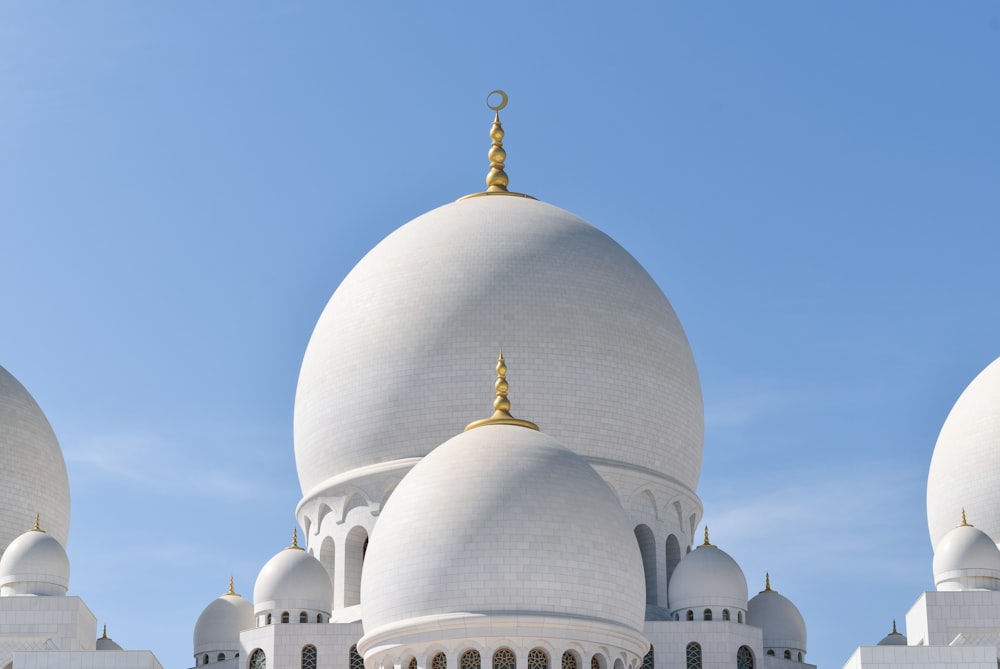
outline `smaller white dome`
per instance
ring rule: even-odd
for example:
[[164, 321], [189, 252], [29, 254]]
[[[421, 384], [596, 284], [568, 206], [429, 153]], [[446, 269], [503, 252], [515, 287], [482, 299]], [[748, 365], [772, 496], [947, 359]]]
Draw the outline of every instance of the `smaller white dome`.
[[724, 551], [708, 542], [708, 532], [706, 527], [705, 542], [683, 558], [677, 566], [669, 582], [669, 606], [672, 612], [684, 619], [684, 610], [693, 610], [699, 620], [702, 616], [702, 609], [707, 608], [733, 609], [743, 611], [747, 609], [748, 591], [745, 575], [735, 560]]
[[763, 648], [768, 649], [786, 649], [805, 653], [807, 649], [807, 632], [804, 619], [796, 606], [787, 598], [770, 588], [769, 576], [766, 581], [766, 588], [749, 601], [747, 623], [763, 630]]
[[893, 628], [891, 632], [878, 642], [877, 646], [903, 646], [908, 645], [907, 637], [897, 631], [896, 622], [894, 619], [893, 624]]
[[293, 538], [293, 545], [283, 550], [270, 559], [259, 572], [254, 589], [254, 613], [258, 614], [278, 610], [288, 611], [293, 614], [300, 611], [317, 612], [329, 615], [332, 610], [333, 588], [329, 575], [318, 559], [309, 554], [297, 545], [297, 531]]
[[1000, 550], [991, 538], [984, 532], [967, 523], [963, 512], [962, 523], [945, 534], [937, 544], [933, 560], [933, 570], [936, 588], [940, 591], [969, 590], [1000, 590]]
[[96, 650], [101, 651], [118, 651], [123, 650], [120, 645], [107, 636], [107, 626], [105, 625], [103, 629], [102, 637], [98, 638], [96, 641]]
[[211, 602], [203, 611], [196, 622], [193, 638], [193, 650], [196, 657], [204, 653], [214, 653], [228, 651], [238, 651], [240, 647], [240, 632], [254, 627], [254, 608], [252, 603], [235, 592], [231, 579], [229, 591]]
[[57, 539], [41, 530], [37, 518], [35, 527], [12, 541], [4, 552], [0, 561], [0, 596], [34, 595], [39, 596], [63, 596], [67, 593], [70, 571], [69, 561], [65, 549]]

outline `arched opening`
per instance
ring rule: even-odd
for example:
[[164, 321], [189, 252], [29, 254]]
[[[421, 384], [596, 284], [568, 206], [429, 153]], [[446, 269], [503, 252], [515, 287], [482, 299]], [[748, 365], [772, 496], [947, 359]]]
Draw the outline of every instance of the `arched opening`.
[[655, 664], [654, 657], [654, 649], [652, 645], [651, 645], [649, 650], [644, 657], [640, 669], [654, 669]]
[[696, 642], [689, 642], [686, 647], [686, 669], [702, 669], [702, 652], [700, 644]]
[[591, 663], [591, 669], [607, 669], [606, 660], [603, 655], [599, 654], [595, 654], [592, 658]]
[[331, 583], [335, 583], [334, 577], [335, 573], [335, 545], [334, 540], [330, 537], [325, 537], [321, 544], [319, 552], [319, 559], [331, 579]]
[[250, 656], [248, 665], [249, 669], [266, 669], [266, 656], [263, 650], [258, 648], [253, 651]]
[[737, 654], [737, 669], [754, 669], [754, 659], [753, 654], [750, 648], [744, 645], [739, 648]]
[[646, 590], [646, 605], [653, 605], [657, 604], [656, 582], [656, 572], [655, 537], [648, 526], [641, 524], [636, 526], [634, 531], [641, 554], [644, 570]]
[[797, 660], [798, 662], [802, 662], [803, 660], [803, 656], [802, 652], [798, 652], [797, 656]]
[[209, 662], [209, 656], [208, 654], [204, 654], [203, 659], [203, 665], [207, 665]]
[[727, 609], [723, 609], [722, 614], [722, 620], [725, 621], [730, 621], [730, 611]]
[[301, 611], [299, 617], [299, 623], [307, 623], [308, 621], [308, 615], [305, 611]]
[[289, 613], [288, 611], [283, 611], [281, 614], [281, 624], [285, 624], [289, 623], [290, 618]]
[[272, 623], [272, 615], [273, 614], [269, 613], [265, 615], [265, 625], [271, 625]]
[[301, 653], [301, 669], [317, 669], [317, 648], [310, 644], [303, 647]]
[[549, 662], [548, 655], [542, 648], [534, 648], [529, 651], [527, 661], [528, 665], [528, 669], [549, 669]]
[[577, 657], [572, 651], [567, 651], [563, 653], [561, 660], [561, 669], [579, 669], [579, 662]]
[[620, 659], [616, 659], [614, 662], [614, 669], [625, 669], [623, 661]]
[[349, 650], [349, 669], [364, 669], [364, 663], [363, 659], [358, 652], [356, 645], [352, 645]]
[[323, 615], [321, 614], [317, 614], [316, 617], [316, 623], [323, 623]]
[[368, 537], [366, 530], [362, 527], [356, 526], [348, 533], [345, 544], [344, 605], [349, 606], [360, 604], [360, 591], [361, 575], [365, 549], [367, 545]]
[[411, 658], [408, 665], [408, 669], [417, 669], [417, 661], [415, 657]]
[[676, 536], [672, 534], [667, 537], [665, 544], [665, 558], [666, 580], [668, 588], [667, 593], [669, 603], [669, 583], [673, 573], [681, 559], [681, 551], [680, 544]]
[[447, 669], [447, 662], [445, 654], [442, 652], [438, 652], [433, 658], [431, 665], [431, 669]]
[[460, 669], [481, 669], [481, 657], [478, 651], [474, 650], [468, 650], [462, 653], [460, 657]]
[[694, 619], [694, 615], [693, 610], [688, 610], [686, 614], [686, 620], [689, 621], [693, 621]]
[[705, 621], [709, 621], [713, 620], [713, 614], [711, 609], [705, 609], [703, 612], [703, 620]]
[[737, 616], [737, 622], [740, 624], [744, 623], [743, 618], [743, 613], [738, 611]]
[[493, 669], [515, 669], [516, 665], [515, 655], [511, 649], [504, 647], [495, 650], [492, 659], [492, 665]]
[[766, 655], [774, 657], [775, 655], [775, 651], [772, 649], [770, 649], [766, 651]]
[[225, 661], [225, 653], [218, 653], [217, 657], [217, 661], [220, 662]]
[[791, 660], [791, 651], [786, 649], [784, 652], [784, 659], [789, 660]]

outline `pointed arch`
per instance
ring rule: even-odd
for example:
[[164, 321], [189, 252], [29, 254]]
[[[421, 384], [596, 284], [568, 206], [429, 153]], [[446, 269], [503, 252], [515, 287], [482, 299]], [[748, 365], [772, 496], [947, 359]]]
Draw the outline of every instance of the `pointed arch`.
[[646, 594], [646, 605], [656, 605], [657, 599], [656, 548], [656, 542], [652, 531], [646, 524], [640, 524], [635, 527], [634, 531], [642, 559], [645, 578]]
[[368, 542], [368, 535], [365, 527], [357, 526], [350, 530], [345, 541], [344, 574], [343, 584], [344, 592], [344, 606], [351, 606], [360, 604], [360, 592], [361, 576], [365, 550]]

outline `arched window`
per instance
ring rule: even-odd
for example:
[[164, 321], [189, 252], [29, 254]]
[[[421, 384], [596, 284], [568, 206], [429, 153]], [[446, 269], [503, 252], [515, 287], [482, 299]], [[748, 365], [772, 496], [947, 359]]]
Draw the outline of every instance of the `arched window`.
[[769, 656], [775, 656], [775, 653], [773, 649], [770, 649], [766, 651], [766, 654]]
[[317, 669], [317, 651], [316, 647], [310, 644], [303, 647], [301, 653], [301, 669]]
[[249, 659], [249, 669], [266, 669], [266, 656], [263, 650], [258, 648], [253, 651]]
[[516, 662], [514, 652], [507, 648], [501, 648], [494, 652], [492, 659], [492, 665], [493, 669], [515, 669]]
[[679, 613], [677, 612], [675, 612], [673, 616], [673, 618], [675, 621], [679, 621]]
[[786, 649], [784, 652], [784, 659], [791, 660], [791, 651]]
[[356, 645], [352, 645], [349, 650], [349, 669], [364, 669], [364, 663], [363, 659], [358, 652]]
[[576, 656], [572, 653], [568, 651], [563, 653], [561, 661], [561, 669], [578, 669], [578, 665]]
[[323, 615], [321, 614], [317, 614], [316, 619], [316, 623], [322, 623], [323, 621]]
[[438, 652], [433, 658], [431, 666], [431, 669], [447, 669], [447, 662], [445, 654], [442, 652]]
[[686, 669], [702, 669], [702, 650], [700, 644], [696, 642], [691, 642], [687, 644], [686, 651]]
[[360, 594], [361, 574], [368, 537], [365, 527], [357, 526], [351, 529], [346, 538], [344, 548], [345, 553], [343, 581], [344, 595], [344, 606], [353, 606], [361, 603]]
[[654, 661], [654, 649], [652, 645], [651, 645], [649, 650], [644, 657], [641, 665], [640, 669], [654, 669], [655, 662]]
[[481, 669], [481, 658], [479, 652], [475, 650], [467, 650], [460, 656], [460, 669]]
[[417, 669], [417, 661], [415, 657], [410, 659], [410, 661], [408, 665], [408, 669]]
[[217, 661], [220, 662], [224, 661], [226, 659], [225, 657], [225, 653], [219, 653], [217, 656]]
[[711, 621], [713, 619], [712, 610], [710, 609], [705, 609], [703, 613], [703, 620], [707, 621]]
[[539, 648], [535, 648], [529, 651], [527, 660], [528, 662], [528, 669], [548, 669], [549, 665], [548, 655], [545, 651]]
[[283, 611], [281, 615], [281, 623], [286, 624], [284, 623], [289, 623], [289, 614], [287, 611]]
[[744, 623], [743, 622], [743, 614], [742, 612], [738, 612], [737, 617], [737, 622], [740, 624]]
[[693, 621], [694, 619], [694, 614], [692, 610], [688, 610], [686, 614], [686, 620], [689, 621]]
[[600, 662], [597, 656], [596, 655], [592, 657], [591, 664], [591, 669], [601, 669], [600, 666]]
[[737, 669], [754, 669], [754, 660], [752, 652], [749, 647], [744, 645], [739, 648], [737, 654]]
[[265, 624], [267, 625], [271, 625], [272, 623], [272, 613], [267, 613], [265, 619]]
[[308, 614], [304, 611], [300, 612], [299, 621], [301, 623], [307, 623], [308, 621]]
[[722, 614], [722, 620], [725, 621], [730, 621], [730, 611], [727, 609], [723, 609]]
[[203, 665], [207, 665], [209, 662], [209, 655], [207, 654], [206, 653], [203, 657]]
[[656, 588], [657, 584], [656, 561], [656, 543], [654, 535], [648, 526], [641, 524], [635, 527], [634, 532], [640, 551], [644, 569], [645, 583], [646, 605], [657, 605], [657, 593]]
[[803, 660], [803, 656], [802, 652], [798, 652], [797, 656], [797, 660], [798, 662], [802, 662]]

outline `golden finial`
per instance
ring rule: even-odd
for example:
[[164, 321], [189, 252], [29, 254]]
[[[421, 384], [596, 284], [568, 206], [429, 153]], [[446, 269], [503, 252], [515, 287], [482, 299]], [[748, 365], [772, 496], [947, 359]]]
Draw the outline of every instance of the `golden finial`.
[[287, 547], [290, 549], [294, 549], [303, 550], [298, 544], [297, 533], [297, 528], [293, 528], [293, 538], [291, 546]]
[[105, 624], [104, 623], [102, 637], [99, 638], [101, 639], [108, 639], [107, 632], [107, 625]]
[[538, 426], [532, 422], [513, 418], [509, 412], [511, 405], [507, 396], [509, 385], [506, 379], [507, 367], [501, 350], [496, 366], [497, 378], [495, 383], [496, 397], [493, 403], [494, 412], [491, 417], [475, 421], [466, 426], [465, 431], [487, 425], [513, 425], [538, 430]]
[[766, 572], [765, 577], [765, 591], [772, 591], [771, 585], [770, 583], [769, 572]]
[[[488, 155], [490, 162], [490, 170], [486, 178], [487, 191], [472, 194], [465, 197], [473, 197], [485, 195], [511, 195], [535, 199], [528, 195], [508, 191], [509, 179], [505, 171], [506, 152], [503, 146], [504, 131], [499, 118], [499, 111], [505, 108], [508, 102], [508, 97], [505, 91], [497, 89], [490, 92], [487, 97], [487, 107], [495, 112], [494, 119], [490, 132], [491, 146]], [[499, 102], [494, 104], [490, 101], [499, 95]]]
[[894, 619], [893, 618], [892, 634], [899, 634], [897, 630], [896, 620]]
[[707, 524], [704, 529], [704, 540], [700, 547], [705, 546], [709, 547], [714, 546], [710, 543], [709, 536], [709, 529]]
[[959, 526], [960, 527], [971, 526], [967, 521], [966, 516], [966, 512], [964, 508], [962, 508], [961, 515], [961, 522]]
[[43, 532], [40, 526], [40, 516], [37, 512], [36, 514], [33, 527], [32, 526], [31, 531]]
[[232, 575], [229, 580], [229, 590], [222, 596], [240, 596], [235, 592], [234, 585], [234, 578]]

